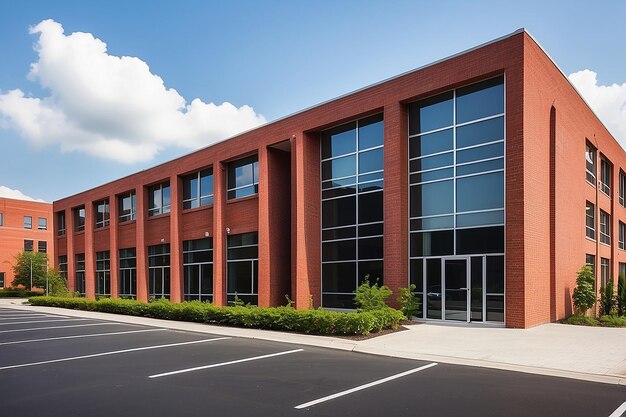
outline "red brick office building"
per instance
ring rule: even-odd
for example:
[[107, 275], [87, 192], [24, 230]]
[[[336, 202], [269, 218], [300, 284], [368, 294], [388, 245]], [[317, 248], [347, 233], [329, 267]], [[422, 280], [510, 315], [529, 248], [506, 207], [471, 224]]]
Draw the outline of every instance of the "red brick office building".
[[20, 200], [5, 198], [0, 198], [0, 288], [11, 286], [14, 279], [13, 268], [15, 261], [14, 256], [21, 252], [27, 250], [47, 253], [50, 263], [55, 259], [54, 252], [52, 224], [52, 204], [40, 202]]
[[70, 287], [92, 298], [98, 294], [115, 297], [168, 297], [173, 301], [200, 299], [224, 305], [238, 298], [261, 306], [284, 305], [288, 294], [298, 307], [352, 308], [355, 289], [366, 276], [378, 279], [394, 291], [415, 283], [424, 319], [504, 324], [508, 327], [528, 327], [562, 318], [571, 312], [571, 296], [578, 268], [593, 262], [599, 285], [626, 268], [624, 245], [626, 210], [624, 200], [626, 154], [554, 63], [528, 33], [521, 30], [500, 39], [276, 121], [166, 163], [70, 197], [54, 202], [57, 262], [67, 274]]

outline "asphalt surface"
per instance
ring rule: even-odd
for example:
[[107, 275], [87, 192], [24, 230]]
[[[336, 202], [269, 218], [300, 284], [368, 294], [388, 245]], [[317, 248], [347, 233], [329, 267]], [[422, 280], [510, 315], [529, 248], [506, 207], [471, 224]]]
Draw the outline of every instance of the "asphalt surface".
[[0, 416], [138, 416], [373, 416], [528, 416], [609, 417], [626, 416], [626, 387], [497, 370], [382, 357], [291, 344], [235, 338], [89, 319], [79, 319], [0, 307]]

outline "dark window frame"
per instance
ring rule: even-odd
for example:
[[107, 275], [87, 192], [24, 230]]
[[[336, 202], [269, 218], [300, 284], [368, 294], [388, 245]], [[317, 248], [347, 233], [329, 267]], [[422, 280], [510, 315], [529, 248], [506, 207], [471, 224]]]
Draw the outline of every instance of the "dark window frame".
[[600, 243], [611, 246], [611, 216], [607, 213], [600, 209], [599, 223], [600, 235]]
[[[134, 190], [119, 195], [117, 196], [118, 202], [118, 219], [120, 223], [134, 221], [136, 220], [136, 194]], [[126, 199], [130, 199], [130, 209], [126, 210], [123, 203]]]
[[32, 216], [23, 216], [23, 228], [26, 229], [32, 230]]
[[586, 204], [585, 219], [585, 231], [586, 237], [595, 241], [596, 237], [595, 211], [595, 205], [587, 200]]
[[[73, 209], [72, 210], [74, 218], [74, 232], [83, 232], [85, 229], [86, 212], [84, 206], [80, 207], [77, 207]], [[81, 217], [81, 213], [82, 211], [82, 215]]]
[[[257, 154], [232, 161], [227, 164], [227, 200], [233, 200], [258, 195], [259, 177], [259, 162], [258, 155]], [[251, 181], [241, 185], [236, 185], [236, 174], [235, 170], [238, 168], [246, 167], [251, 165], [252, 175]], [[243, 195], [237, 195], [237, 191], [250, 188], [254, 191]], [[234, 181], [234, 185], [230, 183]]]
[[38, 217], [38, 230], [47, 230], [47, 218], [45, 217]]
[[[205, 206], [212, 206], [214, 201], [214, 193], [215, 185], [214, 183], [213, 168], [209, 167], [190, 174], [188, 174], [182, 177], [183, 187], [183, 197], [182, 202], [183, 210], [187, 210]], [[202, 182], [204, 178], [210, 178], [211, 188], [210, 193], [202, 188]], [[194, 180], [196, 181], [195, 190], [195, 195], [194, 197], [191, 185]], [[189, 183], [188, 187], [190, 194], [186, 197], [185, 192], [187, 187], [187, 183]]]
[[585, 160], [586, 166], [586, 181], [595, 188], [597, 185], [597, 149], [586, 140]]
[[[171, 209], [171, 190], [169, 181], [164, 181], [164, 182], [150, 186], [148, 188], [148, 217], [152, 217], [158, 215], [170, 213]], [[155, 192], [158, 192], [159, 204], [155, 204], [152, 198]], [[165, 190], [167, 190], [168, 197], [169, 203], [164, 205], [164, 200]]]
[[[95, 223], [94, 225], [96, 229], [104, 228], [110, 226], [110, 204], [109, 199], [104, 199], [94, 203], [95, 213]], [[102, 219], [99, 218], [102, 216]]]
[[612, 165], [610, 161], [606, 157], [602, 155], [600, 161], [600, 190], [610, 198], [611, 198], [612, 176]]

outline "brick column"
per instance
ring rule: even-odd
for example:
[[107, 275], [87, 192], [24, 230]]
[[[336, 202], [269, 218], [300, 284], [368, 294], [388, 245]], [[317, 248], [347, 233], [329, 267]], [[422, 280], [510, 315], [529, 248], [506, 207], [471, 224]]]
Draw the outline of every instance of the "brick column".
[[73, 234], [74, 222], [71, 213], [71, 209], [69, 210], [64, 210], [65, 216], [65, 222], [66, 232], [65, 232], [67, 252], [67, 271], [68, 289], [71, 291], [76, 291], [76, 266], [74, 248], [74, 241]]
[[148, 286], [147, 249], [145, 243], [145, 216], [146, 198], [143, 186], [138, 186], [136, 190], [136, 266], [137, 278], [137, 299], [141, 301], [148, 301]]
[[214, 186], [213, 225], [213, 280], [214, 290], [213, 301], [215, 305], [222, 306], [226, 304], [226, 283], [225, 279], [226, 273], [226, 266], [225, 262], [226, 258], [226, 235], [224, 223], [224, 218], [226, 206], [225, 203], [226, 199], [225, 190], [225, 167], [219, 162], [213, 166]]
[[92, 202], [88, 201], [85, 204], [85, 223], [84, 232], [85, 254], [85, 294], [86, 298], [95, 299], [96, 289], [95, 259], [94, 242], [94, 225], [93, 206]]
[[258, 305], [262, 307], [266, 307], [270, 306], [270, 300], [271, 272], [270, 224], [269, 181], [269, 171], [268, 152], [267, 147], [263, 146], [258, 150], [259, 166], [259, 183], [258, 206], [259, 213], [258, 228], [258, 255], [259, 259], [258, 284]]
[[111, 195], [109, 198], [110, 222], [109, 230], [110, 248], [110, 275], [111, 297], [119, 297], [119, 259], [118, 236], [118, 203], [115, 195]]
[[318, 135], [299, 132], [292, 140], [292, 166], [294, 167], [291, 186], [292, 192], [292, 244], [295, 248], [292, 266], [292, 291], [296, 308], [305, 309], [309, 307], [312, 299], [314, 308], [321, 304], [321, 263], [320, 244], [321, 234], [320, 211], [320, 162], [319, 139]]
[[[408, 137], [407, 114], [404, 105], [396, 102], [386, 105], [384, 109], [384, 189], [383, 193], [384, 233], [383, 241], [384, 247], [384, 275], [383, 281], [396, 295], [399, 287], [408, 287], [409, 278], [408, 273], [408, 147]], [[390, 297], [389, 302], [396, 307], [396, 297]]]
[[180, 237], [180, 233], [182, 220], [181, 212], [182, 206], [181, 189], [181, 181], [176, 174], [170, 177], [170, 199], [171, 203], [170, 220], [170, 298], [172, 302], [181, 302], [183, 298], [182, 293], [183, 286], [182, 281], [183, 277], [182, 256], [182, 242]]

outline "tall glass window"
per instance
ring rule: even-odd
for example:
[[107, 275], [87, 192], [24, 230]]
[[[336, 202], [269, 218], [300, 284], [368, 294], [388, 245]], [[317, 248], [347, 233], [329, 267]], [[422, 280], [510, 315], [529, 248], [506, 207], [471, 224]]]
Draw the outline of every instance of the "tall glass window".
[[588, 141], [586, 144], [585, 161], [586, 159], [586, 178], [589, 183], [595, 187], [596, 185], [596, 174], [597, 170], [596, 165], [596, 150]]
[[23, 227], [26, 229], [32, 229], [32, 216], [24, 216], [23, 219]]
[[119, 296], [122, 298], [130, 298], [134, 299], [136, 296], [136, 248], [128, 248], [119, 250]]
[[110, 283], [110, 252], [108, 251], [96, 252], [96, 295], [102, 297], [102, 296], [106, 297], [110, 296], [111, 292]]
[[610, 215], [602, 210], [600, 210], [600, 215], [599, 219], [600, 227], [599, 225], [600, 233], [600, 242], [607, 245], [611, 245], [611, 224]]
[[[445, 309], [442, 297], [451, 297], [447, 302], [448, 310], [457, 304], [460, 321], [468, 318], [465, 308], [469, 302], [468, 310], [472, 321], [491, 321], [502, 322], [504, 318], [504, 152], [505, 146], [504, 77], [497, 77], [409, 104], [409, 167], [410, 283], [416, 284], [416, 294], [423, 308], [420, 315], [425, 318], [451, 318], [453, 314]], [[443, 262], [444, 257], [456, 257], [455, 261]], [[447, 290], [457, 291], [448, 295]]]
[[120, 222], [130, 221], [136, 219], [136, 194], [132, 191], [118, 196], [118, 217]]
[[228, 304], [233, 304], [237, 298], [246, 303], [249, 303], [254, 305], [258, 304], [258, 232], [233, 235], [227, 236], [227, 300]]
[[601, 190], [610, 197], [611, 195], [611, 176], [612, 166], [610, 162], [605, 158], [601, 157], [600, 175], [600, 180]]
[[38, 230], [47, 230], [47, 218], [38, 217]]
[[183, 209], [189, 209], [207, 205], [213, 205], [213, 200], [214, 189], [213, 180], [213, 175], [212, 168], [208, 168], [183, 177]]
[[24, 242], [24, 251], [28, 251], [32, 252], [34, 249], [34, 241], [30, 239], [25, 239]]
[[585, 263], [591, 267], [593, 273], [595, 274], [595, 255], [590, 254], [586, 254], [586, 256]]
[[183, 255], [184, 285], [184, 297], [185, 301], [197, 300], [213, 302], [213, 261], [212, 238], [202, 239], [183, 241]]
[[63, 211], [57, 213], [57, 223], [58, 221], [57, 228], [57, 232], [58, 236], [62, 236], [66, 234], [65, 212]]
[[585, 225], [586, 233], [586, 237], [595, 240], [595, 205], [587, 201], [586, 204], [586, 215], [585, 213], [586, 221], [586, 227]]
[[148, 212], [148, 216], [153, 216], [162, 214], [169, 213], [171, 208], [170, 197], [170, 186], [169, 181], [164, 183], [163, 183], [152, 186], [148, 188], [149, 207]]
[[66, 281], [68, 277], [67, 272], [68, 274], [68, 259], [67, 255], [63, 255], [58, 257], [58, 269], [61, 276], [62, 276]]
[[110, 211], [109, 200], [105, 199], [95, 203], [96, 218], [95, 227], [96, 229], [105, 227], [109, 226], [110, 220]]
[[601, 258], [601, 281], [600, 285], [601, 287], [605, 287], [609, 279], [611, 279], [610, 262], [610, 260], [606, 258]]
[[620, 170], [619, 177], [619, 191], [618, 198], [619, 204], [623, 206], [624, 207], [626, 207], [625, 197], [626, 193], [626, 175], [624, 171]]
[[76, 290], [81, 296], [85, 296], [85, 253], [75, 254], [75, 280]]
[[148, 246], [148, 253], [149, 279], [149, 296], [154, 299], [163, 298], [169, 299], [170, 295], [170, 244], [160, 244], [162, 245]]
[[47, 241], [38, 241], [38, 252], [42, 253], [46, 253], [47, 251]]
[[376, 280], [383, 285], [383, 181], [384, 173], [383, 150], [383, 115], [379, 114], [342, 125], [325, 131], [321, 133], [322, 217], [322, 305], [325, 307], [355, 309], [354, 297], [358, 286], [368, 277], [373, 284]]
[[619, 224], [619, 234], [618, 247], [623, 250], [626, 249], [625, 243], [626, 235], [626, 224], [620, 221]]
[[83, 207], [73, 208], [74, 218], [74, 230], [77, 232], [84, 231], [85, 227], [85, 208]]
[[256, 194], [258, 193], [258, 178], [259, 174], [258, 167], [258, 155], [248, 157], [228, 163], [227, 194], [227, 199], [233, 199], [240, 198]]

